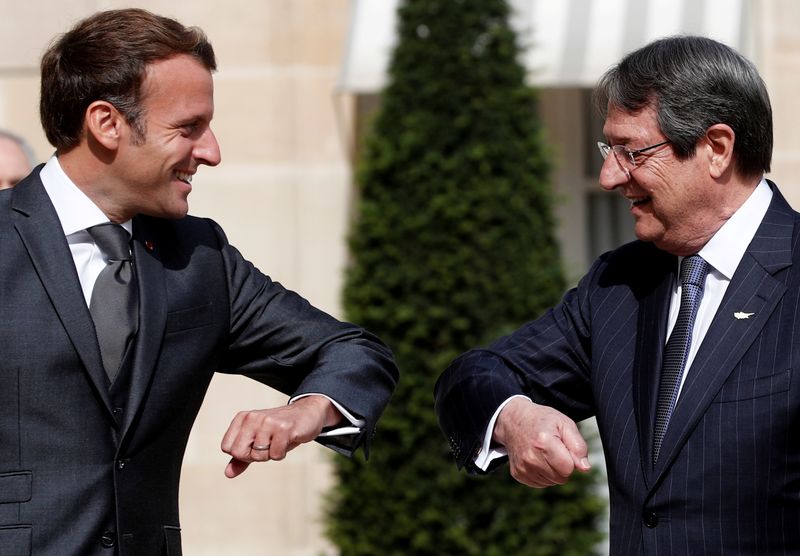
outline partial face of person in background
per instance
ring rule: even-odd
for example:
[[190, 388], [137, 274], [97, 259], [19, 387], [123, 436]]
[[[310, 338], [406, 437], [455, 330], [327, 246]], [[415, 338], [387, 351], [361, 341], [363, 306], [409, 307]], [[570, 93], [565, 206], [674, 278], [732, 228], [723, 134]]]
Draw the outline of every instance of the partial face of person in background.
[[7, 189], [13, 187], [31, 171], [31, 168], [27, 156], [17, 142], [9, 138], [0, 136], [0, 189]]

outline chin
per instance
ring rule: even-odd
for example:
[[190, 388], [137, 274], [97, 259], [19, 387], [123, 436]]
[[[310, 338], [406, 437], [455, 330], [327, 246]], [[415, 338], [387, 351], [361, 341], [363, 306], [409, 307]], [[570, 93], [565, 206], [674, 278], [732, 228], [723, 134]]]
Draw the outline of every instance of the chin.
[[188, 213], [188, 204], [183, 206], [175, 207], [161, 207], [146, 211], [142, 211], [142, 214], [153, 217], [168, 219], [183, 219]]
[[172, 212], [169, 215], [164, 217], [171, 219], [181, 219], [187, 216], [188, 212], [188, 207], [185, 208], [181, 210], [170, 211]]
[[655, 234], [650, 233], [646, 230], [640, 230], [637, 226], [634, 231], [636, 238], [642, 241], [647, 242], [653, 242], [657, 244], [657, 241], [660, 237]]
[[646, 221], [643, 219], [638, 219], [634, 228], [634, 232], [637, 238], [642, 241], [655, 243], [658, 247], [660, 241], [664, 239], [665, 235], [665, 231], [662, 226], [652, 220]]

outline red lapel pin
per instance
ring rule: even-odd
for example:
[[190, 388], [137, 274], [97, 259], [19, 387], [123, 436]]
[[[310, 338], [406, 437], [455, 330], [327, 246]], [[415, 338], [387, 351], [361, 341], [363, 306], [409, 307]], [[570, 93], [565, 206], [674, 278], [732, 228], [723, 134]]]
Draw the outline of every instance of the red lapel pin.
[[144, 244], [146, 249], [151, 252], [154, 250], [154, 246], [153, 242], [148, 240]]

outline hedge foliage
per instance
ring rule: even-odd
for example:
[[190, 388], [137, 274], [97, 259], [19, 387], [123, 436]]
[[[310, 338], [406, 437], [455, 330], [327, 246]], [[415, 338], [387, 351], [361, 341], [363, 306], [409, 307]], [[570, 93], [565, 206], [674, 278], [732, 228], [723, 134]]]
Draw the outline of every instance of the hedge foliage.
[[360, 455], [353, 459], [335, 458], [339, 483], [330, 498], [327, 532], [343, 556], [472, 555], [479, 556], [587, 555], [599, 539], [595, 523], [605, 504], [595, 495], [595, 476], [579, 476], [563, 487], [535, 491], [512, 481], [506, 467], [480, 480], [457, 471], [433, 412], [433, 384], [440, 373], [457, 354], [503, 335], [556, 303], [565, 288], [554, 231], [548, 157], [537, 112], [535, 92], [525, 84], [515, 35], [508, 24], [509, 8], [504, 0], [406, 0], [399, 11], [399, 39], [390, 68], [390, 82], [365, 144], [357, 175], [360, 195], [351, 240], [352, 261], [343, 297], [348, 318], [374, 332], [392, 347], [401, 369], [401, 383], [379, 427], [367, 464]]

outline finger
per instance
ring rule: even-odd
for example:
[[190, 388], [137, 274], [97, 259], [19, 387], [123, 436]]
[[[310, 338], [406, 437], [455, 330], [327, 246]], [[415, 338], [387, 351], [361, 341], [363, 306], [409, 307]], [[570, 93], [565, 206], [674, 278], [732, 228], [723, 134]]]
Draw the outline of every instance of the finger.
[[252, 452], [251, 448], [254, 443], [252, 433], [248, 434], [243, 430], [237, 437], [233, 444], [231, 451], [229, 453], [233, 458], [244, 461], [250, 461], [252, 458]]
[[258, 461], [263, 462], [272, 459], [270, 455], [270, 444], [268, 441], [257, 441], [252, 444], [250, 448], [250, 458], [254, 461]]
[[282, 427], [281, 429], [272, 434], [270, 449], [270, 459], [278, 461], [284, 459], [287, 453], [291, 449], [289, 446], [289, 431]]
[[240, 432], [243, 419], [244, 419], [244, 412], [240, 412], [236, 414], [223, 437], [221, 444], [221, 448], [223, 452], [230, 454], [233, 449], [234, 444]]
[[534, 488], [545, 488], [557, 484], [550, 475], [550, 472], [543, 472], [542, 470], [547, 464], [538, 458], [538, 463], [532, 463], [529, 461], [510, 461], [510, 472], [512, 477], [517, 481], [527, 486]]
[[547, 482], [552, 482], [558, 484], [564, 484], [575, 469], [575, 465], [572, 454], [565, 445], [561, 436], [556, 432], [540, 432], [533, 444], [533, 455], [529, 458], [535, 469], [539, 470], [541, 476]]
[[585, 473], [589, 472], [592, 468], [592, 466], [588, 458], [589, 457], [575, 457], [575, 468], [580, 471]]
[[[234, 458], [246, 461], [250, 461], [252, 454], [251, 447], [258, 442], [255, 440], [260, 437], [269, 438], [269, 433], [262, 425], [262, 415], [258, 412], [253, 411], [243, 412], [238, 433], [235, 439], [230, 453]], [[268, 441], [260, 443], [268, 445], [272, 443]]]
[[251, 463], [239, 460], [232, 458], [226, 467], [225, 474], [227, 478], [234, 478], [243, 473]]
[[563, 427], [562, 434], [562, 440], [565, 446], [571, 455], [575, 468], [582, 472], [588, 472], [591, 468], [591, 464], [588, 458], [588, 445], [577, 426], [574, 422], [569, 422]]

